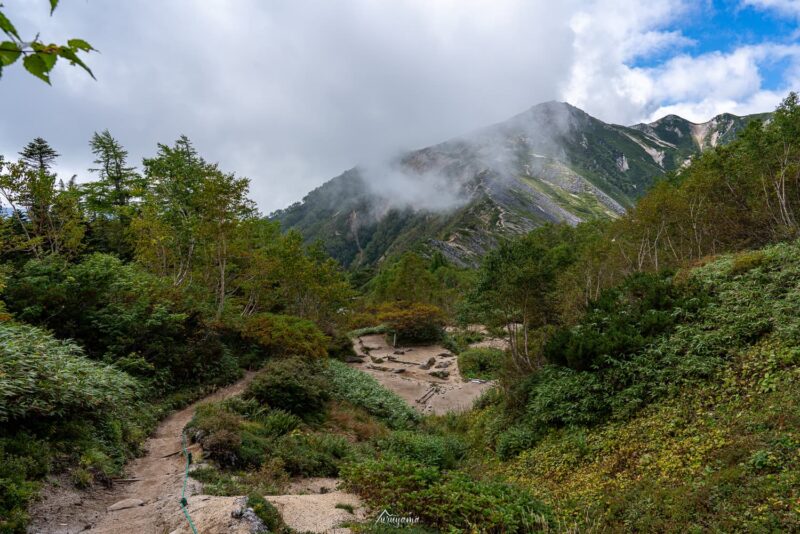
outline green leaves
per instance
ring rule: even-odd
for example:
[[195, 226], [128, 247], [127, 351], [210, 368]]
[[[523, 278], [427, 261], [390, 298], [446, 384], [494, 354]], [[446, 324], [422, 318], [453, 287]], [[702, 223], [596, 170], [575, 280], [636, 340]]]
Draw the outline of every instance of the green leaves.
[[43, 54], [35, 54], [26, 56], [23, 60], [23, 65], [27, 71], [49, 84], [50, 82], [48, 71], [50, 70], [42, 57]]
[[85, 52], [96, 51], [89, 43], [82, 39], [73, 38], [68, 40], [67, 43], [68, 47], [75, 51], [80, 50]]
[[[46, 83], [50, 84], [49, 74], [55, 65], [59, 57], [66, 59], [72, 65], [76, 65], [82, 68], [94, 79], [94, 75], [88, 66], [78, 56], [79, 52], [87, 53], [95, 50], [87, 41], [77, 38], [69, 39], [65, 45], [50, 44], [46, 45], [38, 40], [38, 36], [30, 42], [24, 42], [12, 22], [0, 10], [0, 29], [11, 39], [0, 43], [0, 74], [2, 74], [2, 68], [10, 65], [17, 61], [21, 55], [24, 56], [23, 63], [24, 68], [30, 73]], [[51, 15], [56, 8], [59, 0], [50, 0]]]
[[9, 19], [0, 11], [0, 29], [7, 35], [14, 38], [18, 41], [22, 41], [16, 29]]
[[20, 46], [11, 41], [5, 41], [0, 44], [0, 68], [13, 64], [18, 59], [22, 53]]
[[[70, 45], [72, 48], [62, 47], [59, 51], [59, 55], [70, 62], [71, 65], [76, 65], [82, 68], [94, 79], [96, 79], [89, 67], [77, 56], [76, 50], [78, 49], [87, 51], [94, 50], [90, 45], [81, 40], [77, 40], [86, 45], [85, 46], [89, 49], [83, 47], [83, 45], [77, 47]], [[71, 40], [67, 43], [71, 43], [76, 40]]]
[[26, 57], [22, 60], [22, 64], [25, 65], [25, 69], [32, 74], [49, 85], [50, 83], [50, 76], [46, 73], [51, 69], [47, 69], [47, 65], [39, 54], [34, 54]]

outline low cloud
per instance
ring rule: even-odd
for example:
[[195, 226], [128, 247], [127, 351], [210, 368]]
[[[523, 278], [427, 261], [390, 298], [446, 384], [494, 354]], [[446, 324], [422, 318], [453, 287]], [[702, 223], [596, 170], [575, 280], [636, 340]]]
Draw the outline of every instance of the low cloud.
[[463, 206], [469, 200], [469, 194], [463, 182], [438, 171], [425, 171], [417, 172], [399, 163], [374, 163], [360, 166], [359, 170], [371, 194], [380, 200], [376, 203], [373, 215], [379, 218], [392, 209], [437, 212], [448, 212]]

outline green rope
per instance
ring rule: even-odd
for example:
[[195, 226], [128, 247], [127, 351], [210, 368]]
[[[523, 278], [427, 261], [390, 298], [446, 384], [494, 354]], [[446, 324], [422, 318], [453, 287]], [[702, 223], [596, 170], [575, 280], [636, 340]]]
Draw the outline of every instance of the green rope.
[[180, 505], [183, 512], [192, 530], [193, 534], [199, 534], [191, 518], [187, 508], [188, 503], [185, 495], [189, 474], [189, 467], [192, 462], [192, 456], [191, 452], [188, 452], [186, 448], [186, 438], [185, 433], [182, 433], [182, 450], [186, 460], [185, 471], [181, 496]]

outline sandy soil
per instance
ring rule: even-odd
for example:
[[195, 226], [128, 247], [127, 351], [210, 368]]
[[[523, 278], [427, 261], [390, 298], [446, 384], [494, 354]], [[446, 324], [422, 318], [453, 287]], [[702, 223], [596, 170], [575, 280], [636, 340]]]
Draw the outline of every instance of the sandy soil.
[[[493, 384], [485, 382], [467, 381], [461, 378], [456, 357], [440, 345], [432, 345], [409, 347], [391, 347], [383, 335], [367, 335], [356, 339], [354, 345], [356, 352], [364, 360], [362, 364], [354, 361], [351, 365], [373, 376], [383, 385], [396, 393], [419, 411], [425, 413], [443, 414], [448, 412], [468, 410], [477, 398]], [[430, 374], [444, 371], [449, 375], [445, 377], [438, 377]]]
[[[112, 533], [161, 534], [171, 532], [190, 532], [188, 525], [180, 509], [179, 504], [185, 461], [182, 455], [173, 453], [181, 450], [181, 434], [184, 427], [191, 419], [198, 402], [169, 416], [159, 425], [154, 434], [145, 444], [146, 455], [129, 463], [126, 476], [133, 482], [117, 483], [109, 490], [76, 491], [66, 479], [52, 480], [42, 492], [42, 497], [30, 510], [33, 521], [29, 531], [34, 533], [69, 534], [86, 531], [99, 534]], [[249, 532], [249, 526], [244, 522], [233, 519], [230, 513], [240, 506], [235, 497], [219, 497], [201, 496], [188, 499], [188, 509], [200, 533], [226, 533]], [[255, 374], [250, 372], [242, 380], [207, 397], [202, 402], [217, 400], [240, 393]], [[187, 497], [199, 493], [200, 485], [190, 478]], [[108, 511], [109, 507], [127, 500], [121, 509]]]
[[[349, 529], [339, 527], [343, 523], [349, 521], [362, 521], [367, 518], [368, 512], [358, 496], [338, 490], [339, 480], [328, 478], [312, 478], [297, 481], [291, 484], [288, 495], [272, 496], [266, 497], [279, 511], [288, 526], [300, 532], [329, 533], [343, 534], [350, 533]], [[346, 507], [352, 507], [352, 514]], [[346, 505], [338, 509], [337, 505]]]

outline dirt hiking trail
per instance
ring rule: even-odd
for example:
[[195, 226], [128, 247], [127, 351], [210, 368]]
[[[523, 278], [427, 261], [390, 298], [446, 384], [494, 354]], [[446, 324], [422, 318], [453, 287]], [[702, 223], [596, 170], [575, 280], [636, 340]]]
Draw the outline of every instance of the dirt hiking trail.
[[[75, 534], [83, 531], [92, 534], [191, 534], [191, 529], [179, 505], [186, 461], [181, 453], [181, 436], [199, 404], [223, 399], [243, 392], [256, 373], [252, 372], [234, 384], [222, 389], [165, 418], [144, 445], [145, 455], [132, 461], [127, 467], [125, 481], [116, 483], [109, 489], [96, 487], [88, 490], [75, 489], [67, 474], [51, 479], [30, 511], [33, 520], [28, 532], [46, 534]], [[383, 335], [368, 335], [353, 340], [358, 356], [349, 361], [351, 365], [375, 377], [383, 386], [397, 394], [420, 412], [440, 414], [469, 409], [477, 398], [493, 384], [486, 382], [461, 379], [456, 356], [438, 344], [403, 348], [390, 346]], [[309, 478], [294, 481], [285, 495], [265, 496], [278, 509], [288, 526], [302, 532], [347, 533], [349, 529], [339, 527], [344, 521], [364, 521], [369, 514], [358, 496], [339, 490], [340, 480]], [[189, 512], [200, 534], [250, 534], [259, 526], [252, 513], [246, 512], [246, 497], [222, 497], [202, 495], [202, 484], [189, 477], [186, 494]], [[199, 445], [186, 446], [198, 459], [201, 455]]]
[[[32, 524], [28, 532], [48, 534], [70, 534], [81, 532], [100, 534], [122, 533], [159, 534], [174, 532], [191, 532], [179, 505], [185, 465], [183, 454], [172, 454], [181, 450], [181, 437], [184, 426], [191, 420], [198, 404], [230, 397], [242, 392], [256, 373], [247, 373], [244, 378], [165, 418], [144, 445], [145, 455], [132, 461], [126, 470], [128, 482], [117, 483], [110, 489], [94, 489], [87, 491], [75, 490], [67, 477], [43, 488], [40, 500], [31, 507]], [[189, 501], [188, 509], [199, 531], [203, 533], [250, 533], [248, 522], [231, 518], [231, 513], [243, 505], [243, 498], [229, 497], [193, 496]], [[199, 490], [199, 484], [190, 478], [186, 496], [192, 495]], [[197, 454], [198, 446], [193, 445], [187, 448]]]

